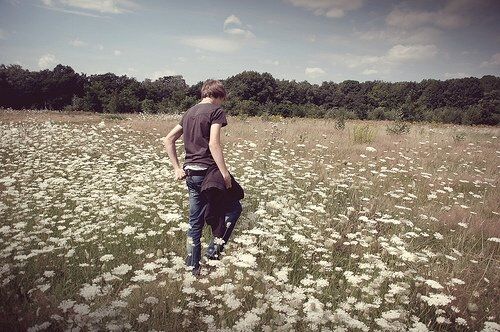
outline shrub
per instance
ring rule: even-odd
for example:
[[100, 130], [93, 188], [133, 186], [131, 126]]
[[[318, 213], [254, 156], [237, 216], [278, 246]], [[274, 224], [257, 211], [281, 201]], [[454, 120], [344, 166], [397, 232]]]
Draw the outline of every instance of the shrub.
[[353, 139], [355, 143], [369, 143], [373, 142], [375, 135], [375, 130], [368, 125], [364, 125], [360, 126], [356, 125], [353, 128]]
[[67, 112], [74, 111], [75, 109], [73, 105], [68, 105], [64, 106], [62, 110], [65, 112]]
[[153, 100], [149, 99], [143, 99], [141, 103], [141, 110], [142, 112], [147, 114], [156, 112], [156, 106]]
[[469, 125], [476, 124], [480, 124], [484, 122], [485, 115], [481, 106], [477, 105], [472, 105], [463, 111], [462, 116], [461, 123], [464, 124]]
[[343, 107], [339, 108], [335, 107], [328, 110], [323, 113], [323, 118], [324, 118], [328, 120], [335, 120], [335, 128], [339, 130], [343, 130], [345, 127], [345, 121], [348, 119], [357, 119], [356, 115], [353, 111], [349, 111]]
[[305, 106], [307, 110], [306, 113], [306, 117], [320, 118], [324, 118], [326, 113], [326, 111], [324, 107], [315, 105], [316, 104], [307, 103], [309, 104], [304, 105], [304, 108]]
[[237, 116], [239, 120], [243, 121], [243, 122], [248, 120], [248, 115], [246, 114], [238, 114]]
[[272, 122], [274, 123], [281, 122], [283, 119], [283, 117], [279, 115], [274, 115], [267, 113], [263, 113], [260, 117], [262, 121]]
[[351, 110], [347, 110], [346, 108], [342, 107], [333, 107], [324, 112], [323, 117], [327, 119], [336, 119], [340, 117], [342, 117], [347, 120], [350, 119], [358, 119], [358, 117], [355, 112]]
[[255, 116], [261, 113], [261, 105], [258, 103], [254, 101], [248, 100], [238, 100], [234, 105], [234, 110], [233, 114], [235, 115], [240, 114], [246, 114], [250, 116]]
[[125, 120], [126, 118], [126, 116], [122, 114], [110, 113], [103, 113], [105, 114], [101, 115], [102, 118], [112, 120]]
[[465, 132], [458, 132], [453, 135], [453, 140], [456, 142], [463, 141], [465, 138], [466, 137]]
[[369, 120], [394, 120], [398, 119], [401, 115], [400, 111], [396, 109], [391, 109], [384, 107], [378, 107], [368, 113], [367, 118]]
[[410, 124], [404, 121], [400, 120], [397, 120], [392, 123], [386, 127], [386, 131], [390, 134], [404, 134], [409, 133], [410, 129]]
[[459, 108], [453, 107], [442, 107], [434, 110], [433, 113], [432, 121], [439, 122], [450, 123], [459, 124], [461, 123], [463, 110]]
[[335, 121], [335, 129], [342, 130], [345, 128], [345, 118], [343, 117], [338, 117]]

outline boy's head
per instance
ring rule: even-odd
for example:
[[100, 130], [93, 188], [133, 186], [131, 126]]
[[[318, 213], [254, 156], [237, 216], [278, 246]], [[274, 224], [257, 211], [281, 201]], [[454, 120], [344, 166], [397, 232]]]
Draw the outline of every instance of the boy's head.
[[227, 94], [225, 89], [221, 82], [219, 80], [209, 79], [207, 80], [206, 80], [202, 86], [201, 91], [201, 97], [203, 98], [207, 97], [215, 99], [219, 99], [223, 100], [226, 99]]

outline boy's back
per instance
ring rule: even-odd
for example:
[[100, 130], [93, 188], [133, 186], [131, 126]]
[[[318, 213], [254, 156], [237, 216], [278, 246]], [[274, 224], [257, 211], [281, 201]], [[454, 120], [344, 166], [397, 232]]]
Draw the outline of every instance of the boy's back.
[[210, 130], [211, 125], [218, 122], [223, 127], [227, 125], [226, 115], [224, 110], [221, 107], [211, 103], [199, 103], [187, 110], [182, 117], [179, 123], [183, 130], [185, 154], [184, 166], [188, 164], [204, 166], [209, 167], [215, 163], [209, 148]]

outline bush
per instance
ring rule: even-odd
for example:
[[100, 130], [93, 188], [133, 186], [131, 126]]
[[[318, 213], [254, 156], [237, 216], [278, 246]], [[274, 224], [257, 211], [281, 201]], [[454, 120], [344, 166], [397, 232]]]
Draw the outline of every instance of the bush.
[[248, 115], [246, 114], [238, 114], [237, 116], [239, 120], [243, 121], [244, 122], [248, 120]]
[[346, 108], [342, 107], [333, 107], [324, 112], [323, 118], [328, 119], [337, 119], [342, 116], [345, 120], [352, 119], [358, 119], [358, 118], [355, 112], [351, 110], [347, 110]]
[[156, 106], [153, 100], [149, 99], [143, 99], [141, 103], [141, 111], [146, 114], [153, 113], [157, 112], [156, 111]]
[[110, 113], [103, 113], [105, 114], [101, 115], [102, 118], [112, 120], [125, 120], [126, 118], [126, 116], [122, 114]]
[[183, 112], [195, 105], [199, 101], [194, 97], [186, 96], [179, 105], [181, 112]]
[[75, 111], [75, 108], [71, 105], [67, 105], [65, 106], [64, 106], [62, 110], [65, 112]]
[[323, 117], [324, 118], [328, 120], [332, 120], [331, 119], [335, 120], [335, 128], [341, 130], [345, 128], [345, 121], [349, 119], [358, 119], [355, 112], [346, 109], [346, 108], [342, 107], [340, 108], [334, 107], [324, 112]]
[[267, 113], [263, 113], [260, 117], [262, 121], [272, 122], [274, 123], [281, 122], [283, 119], [283, 117], [279, 115], [275, 115]]
[[410, 129], [410, 125], [406, 122], [401, 120], [396, 120], [396, 121], [386, 127], [386, 131], [390, 134], [405, 134], [409, 133]]
[[465, 134], [464, 132], [458, 132], [453, 135], [453, 139], [456, 143], [457, 142], [465, 140], [466, 135]]
[[261, 105], [258, 103], [254, 101], [248, 100], [240, 100], [234, 103], [234, 108], [232, 113], [233, 115], [244, 114], [251, 116], [255, 116], [261, 113]]
[[290, 102], [282, 102], [277, 104], [273, 103], [266, 103], [265, 108], [269, 114], [274, 115], [279, 115], [285, 117], [304, 117], [310, 115], [311, 108], [311, 104], [302, 105], [298, 104], [294, 104]]
[[368, 125], [364, 125], [360, 126], [356, 125], [353, 128], [353, 139], [355, 143], [369, 143], [373, 142], [375, 135], [375, 130]]
[[346, 129], [345, 128], [345, 118], [341, 117], [340, 117], [335, 120], [335, 129], [340, 130]]
[[367, 118], [369, 120], [395, 120], [399, 118], [401, 116], [399, 111], [395, 109], [390, 109], [383, 107], [377, 107], [372, 111], [368, 113]]
[[181, 113], [187, 109], [182, 109], [166, 98], [163, 98], [160, 102], [156, 104], [157, 113], [164, 114], [177, 114]]
[[463, 110], [459, 108], [451, 107], [442, 107], [434, 110], [433, 111], [432, 121], [439, 122], [458, 124], [461, 124]]
[[324, 107], [315, 105], [316, 104], [314, 104], [309, 103], [305, 105], [306, 109], [306, 117], [320, 118], [324, 118], [326, 113], [326, 111]]
[[464, 124], [469, 125], [476, 124], [480, 124], [484, 122], [485, 115], [481, 106], [477, 105], [474, 105], [467, 108], [467, 109], [463, 111], [462, 116], [461, 123]]

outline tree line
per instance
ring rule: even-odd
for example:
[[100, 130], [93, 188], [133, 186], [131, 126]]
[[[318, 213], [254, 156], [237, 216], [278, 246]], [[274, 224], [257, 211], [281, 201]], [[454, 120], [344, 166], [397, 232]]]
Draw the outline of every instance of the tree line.
[[[223, 106], [230, 115], [252, 116], [269, 115], [280, 115], [286, 117], [344, 118], [442, 122], [446, 123], [499, 125], [500, 121], [500, 78], [492, 75], [486, 75], [480, 78], [471, 77], [444, 80], [426, 79], [419, 82], [410, 81], [398, 82], [345, 80], [339, 83], [324, 81], [320, 85], [302, 81], [276, 79], [268, 72], [245, 71], [222, 80], [228, 92], [228, 98]], [[87, 75], [77, 73], [69, 66], [59, 64], [51, 70], [30, 71], [18, 65], [2, 65], [0, 67], [0, 106], [18, 109], [57, 109], [115, 113], [181, 113], [199, 101], [202, 82], [189, 86], [180, 75], [161, 77], [155, 80], [146, 79], [141, 82], [125, 75], [119, 76], [112, 73]]]

